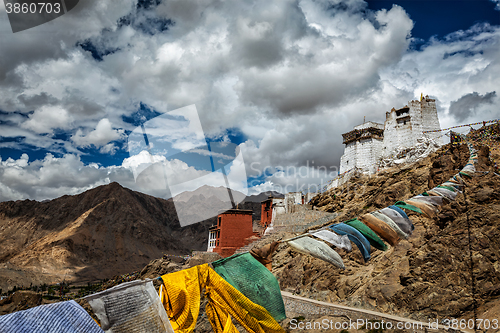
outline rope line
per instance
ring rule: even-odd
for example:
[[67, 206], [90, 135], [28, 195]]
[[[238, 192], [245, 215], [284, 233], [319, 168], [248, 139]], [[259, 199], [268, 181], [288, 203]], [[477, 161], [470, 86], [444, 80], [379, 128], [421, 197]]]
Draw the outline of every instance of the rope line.
[[473, 304], [474, 333], [478, 331], [476, 326], [477, 322], [477, 303], [475, 295], [476, 293], [476, 280], [474, 274], [474, 267], [472, 249], [471, 228], [469, 216], [470, 216], [467, 197], [466, 194], [466, 189], [468, 185], [464, 180], [464, 187], [463, 192], [465, 204], [466, 212], [466, 216], [468, 236], [468, 244], [469, 250], [470, 266], [471, 284]]
[[456, 128], [470, 126], [483, 124], [484, 125], [491, 123], [500, 122], [500, 119], [496, 119], [494, 120], [484, 121], [473, 123], [468, 124], [460, 125], [455, 126], [444, 129], [434, 130], [426, 131], [421, 132], [423, 133], [428, 133], [444, 131]]

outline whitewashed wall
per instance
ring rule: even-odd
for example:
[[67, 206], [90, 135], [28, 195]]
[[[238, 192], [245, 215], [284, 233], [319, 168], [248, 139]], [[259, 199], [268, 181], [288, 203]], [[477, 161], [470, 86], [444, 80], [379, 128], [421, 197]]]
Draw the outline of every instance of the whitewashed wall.
[[341, 158], [340, 175], [353, 168], [359, 168], [371, 173], [376, 172], [376, 164], [381, 155], [384, 144], [383, 145], [383, 140], [372, 137], [351, 142], [346, 145], [344, 154]]
[[[416, 115], [414, 109], [410, 105], [408, 113], [405, 113], [400, 117], [397, 117], [397, 110], [393, 110], [386, 114], [382, 154], [383, 157], [389, 157], [395, 148], [402, 148], [411, 147], [414, 145], [413, 128], [415, 126], [419, 126], [414, 123], [418, 113]], [[401, 121], [407, 118], [409, 115], [410, 119], [406, 121], [406, 124]], [[401, 120], [398, 122], [398, 118]]]
[[306, 204], [309, 203], [309, 202], [312, 198], [318, 194], [319, 193], [310, 193], [312, 192], [308, 193], [305, 196], [305, 202]]
[[357, 151], [357, 141], [353, 141], [346, 144], [344, 153], [341, 157], [340, 162], [340, 168], [339, 173], [342, 174], [348, 170], [353, 168], [356, 167]]
[[[392, 110], [386, 113], [386, 119], [384, 133], [384, 147], [382, 153], [383, 157], [389, 157], [395, 148], [409, 148], [415, 146], [418, 138], [424, 136], [423, 132], [431, 130], [439, 130], [440, 126], [434, 99], [430, 99], [427, 95], [422, 101], [413, 100], [408, 103], [410, 119], [405, 124], [397, 119], [404, 119], [406, 114], [397, 117], [397, 110]], [[434, 139], [442, 135], [440, 132], [424, 134], [428, 137]], [[438, 143], [442, 144], [442, 140]]]
[[362, 170], [362, 171], [372, 173], [376, 171], [376, 165], [383, 145], [383, 141], [375, 138], [370, 138], [366, 139], [362, 139], [359, 141], [357, 141], [357, 148], [356, 167]]
[[[384, 129], [384, 137], [382, 141], [374, 138], [362, 139], [346, 144], [344, 153], [340, 161], [340, 174], [356, 167], [370, 173], [376, 172], [376, 164], [382, 158], [390, 157], [394, 150], [400, 148], [409, 148], [413, 147], [417, 144], [417, 140], [423, 136], [434, 139], [438, 144], [442, 145], [441, 132], [429, 133], [424, 134], [423, 131], [439, 130], [440, 126], [435, 101], [427, 96], [420, 101], [414, 100], [409, 102], [407, 106], [398, 110], [393, 108], [390, 112], [386, 112], [386, 120], [384, 125], [373, 122], [366, 122], [354, 127], [354, 129], [361, 129], [372, 127]], [[339, 186], [339, 181], [333, 181], [328, 188]], [[408, 112], [403, 112], [397, 117], [398, 111], [402, 111], [404, 108], [408, 108]]]
[[[422, 101], [421, 109], [422, 123], [422, 127], [423, 131], [440, 130], [440, 125], [436, 107], [434, 99], [430, 99], [426, 98], [426, 99]], [[437, 132], [433, 133], [427, 133], [424, 135], [428, 138], [434, 139], [439, 145], [443, 144], [442, 132]]]
[[273, 225], [275, 220], [276, 216], [283, 214], [286, 212], [285, 205], [285, 198], [273, 198], [272, 201], [272, 210], [271, 225]]
[[300, 192], [290, 192], [285, 194], [285, 210], [288, 214], [290, 211], [290, 207], [294, 205], [295, 204], [302, 204], [302, 193]]

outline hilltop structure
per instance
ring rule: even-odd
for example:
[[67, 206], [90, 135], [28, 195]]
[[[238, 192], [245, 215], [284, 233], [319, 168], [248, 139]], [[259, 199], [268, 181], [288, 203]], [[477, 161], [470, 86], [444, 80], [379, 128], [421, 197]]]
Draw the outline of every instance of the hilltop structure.
[[425, 136], [428, 139], [432, 139], [439, 144], [442, 144], [439, 139], [440, 132], [428, 133], [423, 132], [430, 131], [440, 130], [440, 126], [435, 103], [435, 100], [425, 96], [419, 100], [412, 100], [405, 107], [398, 109], [392, 108], [391, 112], [386, 112], [386, 119], [384, 124], [373, 122], [366, 122], [360, 125], [354, 127], [352, 131], [342, 134], [345, 146], [345, 150], [341, 160], [339, 173], [343, 174], [353, 169], [357, 169], [364, 173], [373, 173], [377, 171], [379, 161], [383, 158], [388, 158], [397, 151], [416, 146], [420, 139]]

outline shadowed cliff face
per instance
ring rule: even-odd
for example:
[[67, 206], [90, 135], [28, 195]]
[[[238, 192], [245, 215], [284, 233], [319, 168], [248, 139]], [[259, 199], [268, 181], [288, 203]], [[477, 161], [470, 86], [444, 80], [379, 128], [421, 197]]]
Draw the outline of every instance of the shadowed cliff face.
[[[467, 205], [462, 194], [458, 195], [456, 201], [444, 205], [436, 218], [431, 219], [416, 213], [409, 214], [415, 226], [413, 236], [384, 252], [372, 248], [372, 259], [365, 265], [355, 245], [350, 253], [339, 250], [346, 267], [344, 272], [318, 259], [296, 253], [285, 245], [280, 245], [273, 258], [273, 272], [278, 277], [282, 289], [296, 292], [300, 295], [320, 300], [330, 301], [419, 319], [436, 318], [471, 318], [473, 307], [472, 283], [469, 251], [468, 222], [471, 228], [471, 243], [474, 266], [475, 296], [478, 308], [478, 318], [497, 318], [500, 312], [500, 176], [496, 175], [487, 147], [480, 147], [476, 176], [466, 182]], [[340, 216], [328, 224], [340, 222], [386, 206], [420, 193], [447, 180], [466, 164], [469, 154], [465, 146], [452, 147], [448, 145], [421, 162], [398, 169], [391, 169], [371, 177], [352, 179], [346, 187], [332, 190], [314, 198], [313, 204], [321, 210], [339, 212]]]
[[78, 195], [61, 197], [48, 202], [22, 201], [0, 203], [0, 288], [5, 290], [15, 285], [26, 285], [67, 280], [92, 280], [106, 278], [140, 269], [152, 259], [161, 257], [164, 253], [175, 254], [189, 254], [191, 250], [205, 250], [207, 245], [208, 228], [214, 221], [208, 221], [181, 228], [172, 202], [143, 194], [121, 187], [117, 182], [107, 185], [98, 187]]

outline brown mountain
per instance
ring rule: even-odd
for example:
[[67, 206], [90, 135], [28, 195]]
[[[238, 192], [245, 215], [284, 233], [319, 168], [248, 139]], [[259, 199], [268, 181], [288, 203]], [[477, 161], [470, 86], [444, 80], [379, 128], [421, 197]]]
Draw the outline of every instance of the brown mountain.
[[181, 228], [172, 201], [160, 199], [124, 188], [117, 183], [98, 187], [75, 196], [65, 196], [46, 202], [40, 202], [29, 200], [4, 202], [0, 203], [0, 286], [4, 291], [15, 285], [25, 285], [74, 280], [96, 280], [134, 271], [140, 269], [152, 259], [161, 257], [164, 253], [175, 254], [189, 254], [191, 250], [205, 250], [207, 245], [208, 227], [214, 222], [210, 220]]

